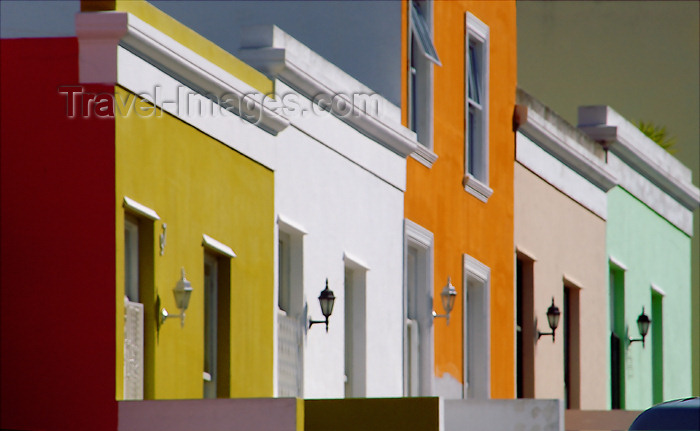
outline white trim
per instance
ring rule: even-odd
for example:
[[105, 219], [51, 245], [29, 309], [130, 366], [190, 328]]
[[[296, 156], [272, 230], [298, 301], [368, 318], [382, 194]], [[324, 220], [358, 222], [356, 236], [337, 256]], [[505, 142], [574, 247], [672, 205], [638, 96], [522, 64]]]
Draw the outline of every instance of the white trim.
[[124, 196], [123, 203], [124, 208], [143, 216], [153, 221], [160, 220], [160, 218], [156, 211], [143, 205], [128, 197]]
[[232, 258], [238, 257], [236, 255], [230, 247], [224, 244], [205, 234], [202, 234], [202, 245], [219, 253]]
[[346, 267], [354, 269], [360, 269], [366, 272], [370, 270], [369, 265], [362, 260], [358, 258], [347, 252], [343, 252], [343, 257]]
[[693, 211], [689, 210], [684, 204], [662, 189], [656, 184], [645, 176], [640, 174], [634, 167], [630, 166], [624, 161], [619, 158], [616, 153], [608, 152], [608, 165], [612, 171], [614, 171], [619, 178], [619, 184], [622, 188], [661, 216], [684, 232], [689, 236], [693, 236]]
[[628, 271], [628, 267], [626, 265], [616, 258], [612, 256], [609, 256], [608, 259], [611, 264], [618, 269], [622, 270], [623, 271]]
[[[408, 127], [412, 130], [417, 128], [416, 137], [419, 144], [412, 156], [426, 167], [431, 168], [437, 157], [433, 151], [434, 147], [434, 126], [433, 122], [434, 104], [434, 64], [442, 65], [439, 61], [435, 63], [426, 56], [413, 53], [413, 37], [417, 38], [417, 44], [421, 45], [421, 41], [412, 18], [413, 1], [408, 1], [408, 8], [409, 30], [407, 34], [407, 50], [409, 58], [407, 74], [408, 78]], [[425, 9], [425, 23], [432, 38], [433, 26], [433, 0], [425, 0], [422, 2]], [[412, 80], [411, 60], [414, 60], [416, 68], [415, 75]], [[415, 107], [416, 126], [412, 124], [414, 113], [412, 113]], [[413, 94], [413, 86], [415, 86], [416, 94]]]
[[[128, 91], [123, 101], [119, 98], [115, 99], [116, 109], [129, 110], [135, 100], [142, 97], [162, 109], [162, 112], [151, 111], [147, 116], [159, 117], [166, 112], [197, 129], [209, 136], [271, 170], [275, 170], [276, 163], [275, 148], [276, 138], [251, 123], [221, 107], [130, 51], [120, 46], [117, 48], [118, 62], [118, 84]], [[199, 111], [199, 106], [209, 109], [217, 109], [214, 115]]]
[[[578, 109], [578, 127], [595, 140], [604, 142], [612, 152], [631, 168], [678, 201], [687, 209], [692, 211], [700, 206], [700, 190], [692, 184], [690, 170], [647, 137], [633, 124], [628, 121], [608, 106], [583, 106]], [[644, 194], [636, 196], [646, 203]]]
[[[490, 115], [489, 111], [490, 93], [489, 89], [490, 81], [490, 31], [487, 25], [469, 11], [465, 13], [465, 47], [464, 57], [465, 61], [464, 92], [464, 127], [464, 168], [465, 176], [463, 183], [465, 190], [472, 194], [484, 202], [488, 200], [491, 190], [487, 187], [490, 182], [489, 133]], [[479, 104], [481, 115], [480, 134], [478, 138], [481, 142], [482, 152], [478, 161], [483, 172], [483, 179], [479, 180], [472, 178], [469, 169], [469, 122], [468, 118], [470, 101], [469, 96], [469, 81], [470, 71], [469, 42], [471, 38], [480, 44], [481, 60], [481, 68], [479, 75], [482, 81], [480, 87], [482, 92]]]
[[657, 285], [655, 283], [651, 283], [651, 289], [658, 294], [663, 297], [667, 296], [666, 295], [666, 292]]
[[[560, 118], [545, 106], [522, 90], [518, 88], [517, 95], [517, 102], [524, 104], [527, 110], [525, 123], [519, 124], [519, 129], [526, 137], [553, 157], [568, 167], [601, 190], [605, 192], [617, 185], [617, 178], [610, 172], [603, 159], [602, 150], [599, 159], [591, 152], [596, 150], [597, 144]], [[530, 166], [516, 151], [516, 159], [529, 168]]]
[[[255, 124], [271, 134], [277, 134], [289, 125], [289, 120], [268, 108], [258, 100], [253, 100], [250, 95], [262, 95], [252, 87], [133, 15], [122, 12], [103, 12], [99, 13], [78, 13], [75, 18], [77, 35], [80, 45], [80, 83], [118, 83], [116, 52], [117, 43], [203, 95], [213, 95], [232, 102], [225, 107], [241, 107], [244, 114], [260, 120]], [[102, 65], [98, 69], [94, 65]]]
[[277, 222], [281, 230], [282, 230], [288, 233], [299, 235], [307, 235], [307, 231], [304, 227], [297, 223], [292, 221], [288, 218], [282, 214], [278, 214], [277, 218]]
[[465, 191], [471, 194], [481, 201], [486, 203], [490, 197], [493, 193], [492, 189], [474, 177], [470, 175], [466, 175], [463, 181]]
[[603, 219], [607, 219], [608, 198], [606, 193], [587, 178], [583, 176], [539, 145], [519, 130], [516, 134], [516, 162], [519, 166], [535, 175], [571, 199]]
[[[344, 109], [331, 109], [331, 113], [343, 121], [401, 156], [406, 157], [415, 151], [417, 145], [415, 134], [400, 124], [400, 110], [395, 106], [363, 85], [329, 62], [272, 24], [245, 28], [238, 57], [265, 74], [279, 79], [311, 100], [315, 99], [320, 95], [332, 95], [334, 106], [353, 107], [351, 115], [339, 115]], [[367, 111], [349, 96], [357, 94], [371, 95], [378, 100], [378, 115]]]
[[438, 155], [426, 146], [421, 144], [416, 146], [415, 152], [411, 153], [410, 156], [428, 168], [431, 168], [438, 158]]
[[[417, 287], [427, 289], [423, 292], [417, 292], [418, 300], [424, 298], [425, 303], [418, 302], [416, 320], [419, 327], [419, 362], [418, 376], [419, 396], [435, 396], [434, 359], [434, 329], [432, 312], [433, 302], [434, 262], [434, 238], [432, 232], [409, 220], [404, 218], [403, 285], [403, 321], [408, 323], [407, 301], [408, 287], [407, 261], [409, 245], [423, 253], [425, 267], [423, 273], [418, 272], [422, 281]], [[408, 351], [406, 344], [406, 324], [404, 324], [402, 338], [404, 362], [403, 360], [404, 395], [411, 395], [406, 393], [408, 376], [406, 366], [406, 362]]]
[[[463, 277], [462, 294], [463, 316], [463, 372], [465, 383], [463, 387], [463, 398], [489, 399], [491, 395], [491, 337], [490, 268], [471, 256], [463, 253]], [[481, 294], [480, 302], [476, 304], [478, 313], [474, 321], [478, 322], [480, 326], [471, 333], [481, 337], [473, 342], [479, 346], [475, 353], [479, 356], [475, 365], [480, 368], [474, 374], [483, 378], [472, 397], [469, 397], [468, 366], [469, 354], [468, 350], [470, 341], [468, 325], [470, 305], [468, 301], [469, 278], [477, 281], [480, 285], [479, 289]]]
[[416, 243], [422, 247], [427, 249], [432, 247], [434, 239], [433, 233], [416, 223], [408, 219], [404, 220], [405, 229], [405, 233], [406, 237], [411, 239], [411, 241]]

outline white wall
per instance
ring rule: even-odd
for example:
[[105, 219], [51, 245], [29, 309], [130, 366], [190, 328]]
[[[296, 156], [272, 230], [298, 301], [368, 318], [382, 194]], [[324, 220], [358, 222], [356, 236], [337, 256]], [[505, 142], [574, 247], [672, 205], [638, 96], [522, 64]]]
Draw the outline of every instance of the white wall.
[[[275, 168], [275, 197], [276, 213], [307, 232], [304, 238], [303, 290], [310, 317], [318, 321], [323, 318], [317, 298], [327, 279], [337, 298], [327, 334], [323, 325], [315, 325], [308, 331], [304, 341], [304, 398], [344, 397], [344, 255], [348, 254], [368, 268], [366, 276], [367, 347], [366, 396], [402, 396], [402, 320], [403, 228], [403, 188], [405, 184], [405, 159], [363, 135], [335, 117], [308, 112], [306, 116], [290, 117], [292, 125], [277, 137]], [[277, 81], [277, 93], [294, 91]]]

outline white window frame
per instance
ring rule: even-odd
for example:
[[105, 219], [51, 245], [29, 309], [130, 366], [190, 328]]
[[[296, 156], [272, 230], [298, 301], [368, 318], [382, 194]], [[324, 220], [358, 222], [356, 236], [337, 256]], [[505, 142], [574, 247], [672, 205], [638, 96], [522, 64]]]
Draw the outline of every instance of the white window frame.
[[[433, 0], [420, 1], [422, 14], [418, 15], [418, 20], [414, 19], [414, 11], [413, 0], [408, 0], [409, 15], [409, 26], [407, 46], [408, 58], [408, 69], [407, 73], [408, 90], [407, 117], [408, 127], [412, 130], [417, 131], [417, 139], [419, 143], [415, 152], [410, 155], [429, 169], [439, 157], [433, 151], [433, 88], [434, 83], [433, 64], [441, 65], [437, 56], [430, 55], [427, 51], [436, 51], [432, 40], [433, 30]], [[423, 40], [417, 34], [422, 32], [430, 35]], [[418, 52], [414, 52], [413, 45], [414, 36], [418, 48]], [[431, 44], [429, 47], [422, 47], [423, 43]], [[413, 60], [415, 64], [415, 72], [411, 64]], [[415, 79], [415, 93], [413, 88]], [[414, 124], [414, 113], [416, 119]]]
[[[404, 287], [403, 312], [405, 325], [403, 339], [404, 363], [404, 396], [432, 396], [434, 392], [434, 352], [432, 304], [433, 294], [433, 263], [434, 241], [432, 232], [405, 218], [404, 225]], [[419, 270], [418, 279], [424, 280], [423, 283], [425, 291], [415, 295], [426, 299], [417, 304], [418, 310], [417, 319], [409, 321], [407, 305], [408, 293], [408, 256], [409, 248], [414, 248], [418, 250], [424, 261], [423, 268]], [[418, 360], [419, 367], [412, 373], [408, 366], [410, 359]], [[414, 345], [417, 338], [418, 344], [418, 351], [409, 352], [409, 344]], [[412, 336], [414, 343], [407, 343], [407, 336]], [[409, 385], [409, 379], [417, 379], [413, 385]]]
[[[281, 357], [280, 350], [281, 325], [288, 329], [292, 326], [297, 325], [299, 339], [303, 344], [303, 337], [307, 329], [307, 309], [304, 303], [304, 236], [308, 233], [304, 227], [279, 213], [277, 220], [278, 224], [275, 259], [276, 278], [275, 283], [275, 304], [276, 314], [274, 345], [275, 358], [274, 377], [274, 389], [277, 396], [292, 396], [280, 386], [280, 365]], [[296, 389], [295, 397], [303, 398], [303, 384], [304, 350], [302, 343], [297, 350]], [[280, 307], [280, 298], [282, 294], [286, 295], [284, 307]], [[287, 290], [283, 294], [281, 290]]]
[[[490, 333], [490, 268], [469, 255], [463, 254], [463, 261], [463, 352], [463, 373], [464, 377], [463, 398], [478, 399], [490, 399], [491, 378], [490, 365], [491, 340]], [[476, 313], [475, 317], [470, 315]]]
[[345, 251], [344, 256], [344, 285], [345, 327], [344, 331], [345, 343], [345, 398], [366, 397], [367, 363], [367, 329], [366, 306], [367, 274], [369, 270], [368, 266], [360, 260]]
[[[490, 44], [489, 27], [470, 12], [466, 12], [465, 50], [465, 108], [464, 167], [465, 173], [463, 183], [465, 190], [483, 202], [487, 202], [493, 191], [489, 186], [489, 106]], [[472, 106], [481, 112], [479, 123], [479, 134], [476, 138], [480, 144], [480, 150], [476, 162], [479, 167], [480, 175], [474, 175], [469, 171], [470, 161], [469, 157], [470, 147], [469, 113]], [[481, 91], [479, 105], [469, 99], [469, 85], [471, 74], [470, 42], [476, 43], [480, 53], [480, 68], [478, 72], [481, 79], [479, 87]]]

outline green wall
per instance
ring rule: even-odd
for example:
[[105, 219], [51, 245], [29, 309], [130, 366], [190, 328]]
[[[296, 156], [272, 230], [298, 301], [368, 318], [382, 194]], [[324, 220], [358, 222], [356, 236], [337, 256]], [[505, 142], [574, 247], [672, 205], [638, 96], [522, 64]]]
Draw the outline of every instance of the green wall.
[[[699, 186], [700, 174], [700, 66], [700, 2], [684, 1], [516, 1], [518, 28], [518, 85], [575, 125], [577, 106], [589, 104], [608, 104], [630, 121], [644, 120], [667, 126], [669, 131], [678, 138], [675, 156], [693, 170], [693, 184]], [[695, 311], [700, 308], [700, 208], [694, 212], [693, 265], [693, 302]], [[700, 312], [692, 316], [694, 328], [693, 349], [696, 358], [693, 365], [694, 395], [700, 396]]]
[[[607, 248], [609, 256], [625, 266], [624, 277], [624, 320], [628, 337], [640, 338], [635, 319], [642, 313], [642, 306], [653, 321], [644, 346], [637, 342], [627, 345], [624, 356], [625, 402], [623, 408], [640, 410], [648, 408], [662, 395], [663, 401], [691, 396], [691, 294], [690, 287], [691, 243], [689, 237], [622, 188], [617, 186], [608, 193]], [[653, 356], [658, 357], [658, 342], [654, 345], [653, 337], [656, 323], [652, 310], [652, 283], [666, 293], [662, 301], [663, 315], [662, 333], [663, 341], [663, 352], [662, 369], [654, 371]], [[658, 387], [658, 377], [661, 372], [663, 376], [663, 393]], [[657, 376], [657, 396], [654, 397], [654, 375]]]

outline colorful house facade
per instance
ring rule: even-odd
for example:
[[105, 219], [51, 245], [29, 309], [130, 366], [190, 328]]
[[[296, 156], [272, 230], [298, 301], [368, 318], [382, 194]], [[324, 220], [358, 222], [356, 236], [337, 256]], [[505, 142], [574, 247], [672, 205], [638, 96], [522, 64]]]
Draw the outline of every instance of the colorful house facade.
[[[607, 368], [607, 326], [605, 320], [600, 318], [600, 310], [606, 309], [608, 298], [606, 286], [608, 274], [606, 262], [606, 244], [607, 192], [616, 185], [616, 179], [606, 170], [604, 149], [520, 88], [518, 94], [515, 178], [516, 319], [517, 398], [563, 398], [567, 409], [605, 410], [608, 384], [607, 375], [599, 371]], [[550, 309], [559, 312], [557, 325], [552, 329], [547, 322]]]
[[[287, 109], [290, 126], [276, 147], [275, 208], [278, 232], [278, 362], [278, 395], [317, 398], [397, 397], [402, 395], [402, 347], [403, 213], [406, 182], [406, 158], [416, 148], [415, 134], [399, 124], [401, 110], [278, 28], [270, 25], [244, 28], [239, 56], [274, 80], [275, 98]], [[335, 293], [335, 307], [324, 332], [320, 326], [309, 326], [309, 320], [323, 319], [318, 299], [325, 283]]]
[[[240, 104], [246, 95], [266, 94], [272, 82], [147, 4], [125, 2], [128, 11], [77, 14], [75, 38], [2, 39], [3, 265], [13, 263], [14, 271], [3, 271], [3, 308], [2, 427], [32, 429], [116, 429], [129, 421], [128, 408], [121, 400], [274, 396], [274, 175], [273, 138], [290, 123], [260, 103]], [[46, 240], [31, 269], [21, 257], [37, 245], [22, 239], [29, 230]], [[36, 100], [43, 100], [42, 127], [33, 127]], [[34, 303], [34, 316], [21, 311], [25, 303]], [[286, 419], [295, 430], [298, 418], [287, 415]], [[223, 96], [213, 105], [212, 94]], [[33, 375], [31, 385], [22, 376]]]
[[[610, 407], [614, 409], [645, 409], [656, 403], [690, 396], [692, 392], [691, 316], [698, 311], [692, 309], [690, 284], [691, 264], [691, 238], [693, 234], [693, 212], [700, 204], [700, 191], [692, 184], [690, 171], [611, 108], [606, 106], [588, 106], [579, 108], [578, 127], [606, 148], [608, 170], [618, 178], [619, 184], [608, 192], [608, 215], [606, 232], [609, 269], [608, 287], [610, 354]], [[636, 322], [651, 319], [646, 337], [638, 331], [644, 328]]]
[[[402, 47], [403, 120], [418, 136], [419, 147], [407, 164], [407, 189], [405, 197], [407, 298], [436, 298], [434, 310], [431, 303], [417, 302], [418, 343], [431, 346], [434, 331], [434, 351], [420, 350], [417, 373], [408, 365], [405, 373], [423, 376], [417, 394], [433, 394], [451, 398], [510, 398], [515, 397], [513, 259], [513, 158], [515, 137], [512, 126], [516, 84], [516, 45], [515, 2], [402, 2]], [[457, 294], [449, 319], [433, 319], [429, 313], [446, 314], [437, 299], [452, 282]]]

